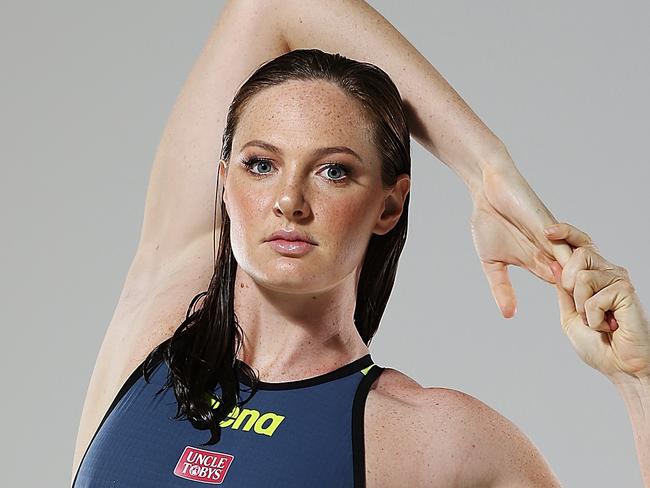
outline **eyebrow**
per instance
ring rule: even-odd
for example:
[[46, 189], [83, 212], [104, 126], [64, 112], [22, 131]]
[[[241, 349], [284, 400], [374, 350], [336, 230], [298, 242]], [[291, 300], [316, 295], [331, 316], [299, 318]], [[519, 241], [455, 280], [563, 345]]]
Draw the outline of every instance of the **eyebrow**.
[[[328, 147], [321, 147], [312, 152], [311, 156], [315, 158], [319, 158], [332, 153], [345, 153], [350, 155], [363, 162], [362, 158], [352, 149], [346, 146], [330, 146]], [[254, 139], [256, 140], [250, 140], [241, 147], [240, 151], [250, 146], [256, 146], [279, 155], [283, 154], [281, 149], [270, 143], [260, 140]]]

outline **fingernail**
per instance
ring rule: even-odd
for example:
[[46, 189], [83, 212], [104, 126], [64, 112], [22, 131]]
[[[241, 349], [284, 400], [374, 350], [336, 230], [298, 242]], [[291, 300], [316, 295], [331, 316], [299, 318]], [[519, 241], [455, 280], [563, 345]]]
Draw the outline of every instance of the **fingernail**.
[[557, 227], [551, 226], [544, 229], [544, 233], [548, 235], [549, 234], [551, 234], [557, 231]]

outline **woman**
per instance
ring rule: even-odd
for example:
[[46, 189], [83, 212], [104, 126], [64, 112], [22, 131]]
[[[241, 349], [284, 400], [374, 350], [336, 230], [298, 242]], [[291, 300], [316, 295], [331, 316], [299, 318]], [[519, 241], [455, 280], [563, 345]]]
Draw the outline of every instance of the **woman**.
[[[378, 326], [395, 277], [396, 265], [405, 239], [410, 181], [409, 130], [415, 134], [397, 89], [380, 69], [318, 51], [296, 50], [282, 37], [291, 50], [260, 67], [238, 90], [226, 119], [219, 169], [221, 187], [219, 254], [204, 277], [206, 241], [195, 236], [203, 220], [171, 221], [174, 215], [204, 214], [199, 200], [206, 182], [181, 190], [169, 176], [173, 157], [157, 159], [148, 199], [141, 248], [100, 353], [84, 408], [80, 437], [84, 458], [74, 486], [101, 486], [118, 481], [126, 486], [178, 486], [187, 480], [236, 486], [399, 486], [515, 485], [557, 486], [557, 481], [535, 448], [505, 419], [467, 395], [447, 389], [424, 389], [404, 374], [373, 364], [367, 347]], [[549, 242], [565, 239], [570, 253], [561, 276], [540, 264], [553, 262], [542, 253], [563, 248], [539, 246], [531, 228], [545, 225], [521, 210], [496, 214], [494, 205], [523, 193], [526, 211], [542, 206], [502, 160], [506, 154], [468, 143], [464, 148], [437, 141], [436, 150], [461, 163], [453, 167], [483, 196], [474, 226], [478, 253], [483, 242], [513, 245], [525, 234], [530, 253], [518, 261], [539, 276], [557, 282], [563, 325], [581, 357], [620, 386], [634, 421], [646, 405], [634, 398], [647, 386], [650, 328], [625, 271], [599, 257], [584, 234], [567, 224]], [[229, 2], [215, 32], [227, 34], [229, 25], [254, 25], [258, 38], [287, 20], [273, 13], [290, 2]], [[303, 20], [346, 14], [369, 24], [375, 19], [367, 6], [354, 2], [334, 2], [326, 10], [294, 13]], [[296, 244], [274, 239], [276, 231], [297, 231], [305, 242]], [[210, 281], [189, 305], [181, 299], [199, 286], [201, 279]], [[478, 449], [472, 447], [460, 425], [470, 420]], [[505, 278], [505, 264], [520, 257], [503, 252], [497, 272]], [[648, 457], [640, 429], [639, 456], [645, 471]], [[499, 170], [471, 176], [469, 160], [484, 172], [493, 163]], [[576, 326], [576, 318], [586, 310], [590, 327]], [[175, 189], [174, 197], [163, 202], [159, 188]], [[485, 440], [494, 422], [501, 427], [499, 436]], [[605, 310], [613, 311], [619, 324], [603, 321]], [[473, 131], [475, 142], [487, 139], [487, 129]], [[192, 124], [187, 110], [172, 123]], [[161, 147], [173, 154], [172, 139], [163, 137]], [[433, 435], [444, 418], [448, 436]], [[499, 228], [522, 232], [506, 239]], [[586, 307], [585, 300], [602, 288], [603, 292]], [[392, 444], [391, 455], [381, 451], [388, 438]], [[281, 29], [277, 32], [294, 33], [299, 43], [300, 30]], [[610, 292], [619, 292], [614, 303], [606, 303]], [[253, 386], [249, 395], [238, 395], [245, 385]], [[504, 183], [509, 190], [505, 198], [498, 190]], [[576, 274], [590, 265], [594, 274]], [[187, 152], [197, 145], [184, 138]], [[188, 86], [207, 80], [197, 75]], [[203, 62], [216, 53], [204, 50]], [[215, 116], [210, 110], [192, 117]], [[338, 148], [315, 154], [320, 147]], [[261, 383], [251, 376], [259, 369]], [[185, 310], [186, 319], [173, 322]]]

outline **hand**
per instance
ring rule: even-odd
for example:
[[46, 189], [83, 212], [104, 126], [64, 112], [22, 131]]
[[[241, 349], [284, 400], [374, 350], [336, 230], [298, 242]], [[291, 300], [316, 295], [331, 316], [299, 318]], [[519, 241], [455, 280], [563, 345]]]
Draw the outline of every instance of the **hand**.
[[604, 259], [588, 235], [570, 224], [564, 223], [558, 225], [558, 231], [549, 235], [549, 239], [557, 240], [562, 239], [574, 248], [571, 257], [563, 268], [556, 262], [552, 263], [560, 309], [560, 319], [563, 329], [580, 357], [585, 363], [601, 372], [616, 384], [631, 378], [650, 378], [650, 323], [632, 284], [627, 270]]
[[528, 270], [549, 283], [554, 283], [554, 277], [550, 268], [551, 261], [557, 261], [564, 265], [571, 255], [571, 248], [565, 243], [560, 241], [552, 242], [542, 233], [545, 227], [557, 222], [510, 160], [483, 170], [483, 185], [472, 192], [474, 206], [470, 222], [473, 241], [483, 268], [491, 288], [491, 292], [504, 317], [509, 319], [516, 314], [516, 296], [508, 275], [508, 264], [516, 265]]

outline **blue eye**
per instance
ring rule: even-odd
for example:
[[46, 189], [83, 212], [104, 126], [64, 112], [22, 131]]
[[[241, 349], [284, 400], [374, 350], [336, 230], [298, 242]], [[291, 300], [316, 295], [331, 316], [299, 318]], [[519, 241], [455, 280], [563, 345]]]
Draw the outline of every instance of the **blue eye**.
[[345, 166], [338, 163], [333, 163], [326, 166], [326, 170], [334, 169], [339, 171], [343, 171], [345, 175], [341, 178], [335, 178], [334, 181], [341, 181], [347, 178], [348, 173], [349, 175], [349, 170]]
[[[259, 165], [265, 165], [272, 166], [272, 160], [264, 158], [252, 157], [247, 159], [243, 159], [241, 163], [246, 166], [246, 171], [258, 178], [260, 178], [269, 173], [264, 172], [260, 173], [251, 169]], [[343, 183], [351, 173], [351, 169], [346, 165], [339, 163], [330, 163], [325, 166], [325, 171], [333, 170], [342, 171], [343, 175], [338, 177], [326, 178], [333, 183]]]
[[247, 167], [247, 171], [252, 174], [255, 175], [260, 176], [260, 174], [255, 172], [251, 170], [252, 167], [259, 163], [264, 163], [270, 165], [270, 160], [261, 158], [254, 157], [252, 158], [243, 160], [242, 163], [243, 164]]

